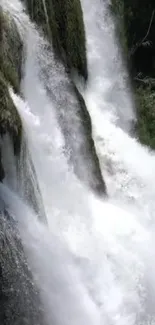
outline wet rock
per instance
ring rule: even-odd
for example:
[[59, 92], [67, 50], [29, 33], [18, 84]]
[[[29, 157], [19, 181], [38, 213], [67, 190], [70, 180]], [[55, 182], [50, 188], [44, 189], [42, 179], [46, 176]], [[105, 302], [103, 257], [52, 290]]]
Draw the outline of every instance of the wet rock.
[[26, 258], [18, 231], [17, 224], [13, 218], [8, 211], [4, 207], [4, 210], [1, 209], [0, 216], [0, 307], [0, 324], [9, 325], [45, 325], [45, 321], [43, 315], [43, 310], [41, 305], [39, 293], [33, 281], [31, 271], [28, 266]]
[[83, 76], [86, 81], [88, 76], [87, 66], [85, 34], [85, 30], [84, 26], [83, 15], [80, 0], [44, 0], [46, 1], [38, 0], [24, 0], [28, 9], [30, 16], [42, 29], [49, 40], [52, 40], [54, 50], [58, 58], [62, 60], [66, 68], [69, 73], [75, 70], [79, 75]]
[[2, 75], [6, 82], [10, 84], [14, 89], [18, 93], [20, 89], [20, 84], [22, 69], [22, 63], [23, 45], [16, 25], [14, 21], [10, 16], [9, 14], [3, 12], [1, 6], [0, 9], [0, 70]]
[[21, 120], [18, 113], [16, 108], [9, 93], [8, 86], [3, 74], [0, 71], [0, 135], [3, 137], [4, 134], [9, 133], [10, 136], [13, 142], [15, 154], [19, 154], [20, 150], [21, 137], [22, 131], [22, 127]]

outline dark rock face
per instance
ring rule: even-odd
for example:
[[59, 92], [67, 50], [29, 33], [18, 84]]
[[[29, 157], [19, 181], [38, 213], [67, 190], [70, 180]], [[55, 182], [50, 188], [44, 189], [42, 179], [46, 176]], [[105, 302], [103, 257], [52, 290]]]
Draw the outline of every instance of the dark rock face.
[[31, 18], [39, 25], [47, 36], [49, 40], [52, 40], [54, 50], [56, 54], [63, 62], [68, 72], [74, 70], [86, 80], [88, 76], [87, 65], [86, 53], [85, 38], [85, 33], [82, 10], [80, 0], [35, 0], [33, 2], [30, 0], [23, 0], [26, 4]]
[[[83, 136], [84, 138], [83, 145], [81, 148], [81, 154], [83, 158], [84, 162], [88, 167], [88, 170], [90, 167], [90, 176], [87, 181], [86, 183], [93, 191], [99, 195], [107, 194], [106, 193], [106, 186], [103, 178], [101, 172], [99, 160], [92, 135], [92, 130], [91, 119], [89, 114], [84, 100], [81, 94], [75, 86], [73, 84], [73, 89], [78, 100], [79, 110], [79, 115], [81, 123], [83, 130]], [[80, 177], [80, 173], [79, 175], [79, 179]]]
[[10, 16], [7, 12], [7, 14], [3, 12], [1, 6], [0, 7], [0, 67], [1, 75], [3, 75], [4, 80], [12, 86], [16, 92], [19, 92], [20, 87], [20, 83], [22, 68], [22, 63], [23, 45], [16, 25], [14, 21]]
[[154, 0], [147, 1], [147, 0], [142, 1], [138, 0], [112, 0], [112, 6], [120, 24], [119, 28], [120, 28], [122, 36], [120, 40], [129, 67], [131, 78], [133, 82], [133, 90], [135, 93], [135, 101], [137, 109], [137, 122], [135, 125], [135, 131], [141, 143], [155, 149], [155, 41], [154, 43], [155, 35], [155, 4]]
[[15, 154], [18, 154], [20, 150], [20, 145], [22, 129], [21, 120], [14, 104], [9, 93], [8, 86], [11, 85], [16, 92], [19, 92], [20, 84], [21, 71], [22, 59], [22, 43], [16, 26], [14, 22], [11, 17], [7, 14], [3, 13], [1, 6], [0, 8], [0, 133], [2, 137], [4, 133], [9, 133], [13, 142]]
[[44, 222], [42, 223], [47, 223], [47, 220], [45, 212], [41, 193], [38, 182], [37, 177], [35, 170], [28, 148], [27, 144], [26, 139], [22, 139], [20, 155], [18, 161], [18, 175], [19, 191], [21, 195], [27, 203], [34, 211], [37, 215], [40, 221]]
[[0, 307], [0, 324], [7, 325], [46, 325], [45, 321], [43, 318], [43, 311], [41, 305], [39, 294], [34, 284], [30, 269], [29, 269], [17, 227], [17, 225], [12, 216], [7, 211], [2, 209], [2, 205], [1, 203], [0, 224]]
[[14, 149], [15, 154], [19, 154], [20, 150], [20, 146], [22, 129], [21, 121], [15, 106], [9, 93], [7, 83], [4, 78], [0, 71], [0, 135], [2, 136], [7, 133], [9, 133], [13, 143]]
[[155, 32], [155, 4], [153, 0], [148, 1], [146, 0], [142, 1], [138, 0], [112, 0], [112, 4], [113, 10], [121, 23], [121, 33], [123, 34], [122, 45], [126, 44], [126, 48], [130, 63], [132, 67], [132, 71], [135, 75], [138, 72], [146, 73], [152, 76], [155, 75], [155, 46], [154, 42]]

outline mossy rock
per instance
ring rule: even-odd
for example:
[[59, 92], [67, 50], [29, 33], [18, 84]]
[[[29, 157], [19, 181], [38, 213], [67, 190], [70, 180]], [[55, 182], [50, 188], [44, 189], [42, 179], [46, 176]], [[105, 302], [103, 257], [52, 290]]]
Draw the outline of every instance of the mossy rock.
[[46, 35], [52, 41], [55, 53], [61, 59], [65, 65], [69, 73], [74, 70], [86, 80], [88, 76], [87, 67], [85, 32], [83, 18], [83, 14], [81, 6], [80, 0], [45, 0], [45, 2], [41, 0], [25, 0], [30, 16], [43, 30]]
[[0, 6], [0, 133], [2, 137], [7, 131], [10, 135], [13, 142], [15, 154], [18, 154], [20, 150], [20, 146], [22, 127], [20, 118], [15, 106], [12, 100], [8, 89], [9, 85], [12, 86], [15, 92], [19, 92], [20, 88], [21, 73], [22, 67], [22, 42], [19, 35], [17, 27], [14, 21], [10, 16], [9, 13], [4, 13]]
[[13, 142], [15, 154], [18, 154], [20, 150], [20, 146], [22, 129], [21, 120], [11, 97], [9, 93], [8, 86], [5, 79], [1, 72], [0, 73], [0, 133], [2, 137], [4, 134], [9, 133]]
[[10, 83], [13, 88], [16, 92], [19, 92], [20, 86], [21, 77], [22, 65], [22, 59], [23, 47], [21, 39], [16, 25], [14, 21], [10, 16], [9, 14], [3, 12], [1, 6], [0, 9], [0, 70], [3, 74], [5, 79], [9, 83]]

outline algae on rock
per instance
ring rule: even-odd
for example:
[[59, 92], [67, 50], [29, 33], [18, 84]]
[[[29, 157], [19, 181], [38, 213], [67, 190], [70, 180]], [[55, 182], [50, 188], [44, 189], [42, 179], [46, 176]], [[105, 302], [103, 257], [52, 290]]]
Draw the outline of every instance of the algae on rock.
[[87, 67], [86, 48], [85, 35], [85, 31], [83, 18], [83, 14], [80, 1], [81, 0], [24, 0], [27, 6], [30, 16], [43, 30], [48, 39], [52, 40], [53, 46], [55, 53], [63, 62], [69, 72], [74, 70], [86, 80], [88, 76]]
[[[9, 133], [13, 143], [14, 149], [14, 153], [19, 155], [22, 130], [22, 126], [20, 117], [10, 95], [8, 87], [10, 86], [15, 90], [13, 91], [19, 92], [20, 88], [20, 84], [22, 64], [22, 42], [19, 35], [18, 30], [15, 23], [8, 13], [3, 12], [0, 5], [0, 134], [2, 138], [4, 134]], [[4, 171], [4, 167], [0, 158], [0, 181], [2, 181], [5, 175]]]
[[137, 108], [138, 114], [138, 118], [136, 127], [139, 138], [142, 143], [146, 145], [152, 147], [150, 148], [155, 149], [155, 92], [153, 89], [152, 91], [150, 87], [144, 87], [140, 86], [136, 91]]
[[0, 73], [0, 133], [2, 137], [7, 131], [10, 135], [13, 141], [15, 154], [19, 154], [20, 144], [21, 134], [22, 130], [21, 121], [18, 113], [10, 95], [9, 92], [7, 84], [1, 72]]
[[8, 132], [10, 135], [14, 145], [15, 155], [19, 152], [21, 136], [21, 129], [22, 131], [21, 121], [18, 113], [9, 93], [8, 87], [11, 86], [13, 87], [14, 91], [19, 92], [20, 88], [20, 83], [22, 64], [22, 42], [19, 35], [16, 25], [12, 18], [8, 14], [3, 12], [0, 6], [0, 134], [2, 135]]
[[19, 92], [20, 86], [21, 75], [22, 67], [22, 42], [16, 25], [13, 19], [11, 18], [9, 14], [3, 12], [1, 6], [0, 9], [0, 71], [2, 72], [5, 79], [13, 88], [16, 92]]

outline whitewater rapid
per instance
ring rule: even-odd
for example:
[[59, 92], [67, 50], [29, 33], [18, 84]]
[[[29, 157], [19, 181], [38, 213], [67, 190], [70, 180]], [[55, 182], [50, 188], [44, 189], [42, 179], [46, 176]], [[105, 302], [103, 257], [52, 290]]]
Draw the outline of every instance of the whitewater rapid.
[[[6, 181], [6, 185], [0, 185], [0, 193], [2, 198], [10, 211], [18, 221], [21, 235], [34, 278], [41, 293], [48, 325], [74, 324], [111, 325], [153, 325], [155, 321], [154, 308], [155, 291], [154, 270], [154, 214], [155, 208], [154, 197], [155, 193], [153, 176], [155, 167], [155, 155], [129, 135], [131, 123], [135, 118], [134, 107], [130, 91], [126, 86], [127, 75], [121, 62], [119, 48], [115, 41], [114, 25], [108, 11], [107, 3], [95, 0], [91, 4], [86, 0], [82, 0], [86, 30], [88, 55], [89, 77], [87, 89], [83, 93], [93, 124], [93, 134], [103, 174], [107, 185], [109, 198], [100, 200], [87, 190], [76, 177], [68, 165], [68, 161], [64, 153], [64, 140], [60, 129], [53, 100], [48, 98], [40, 75], [40, 61], [45, 64], [51, 63], [51, 53], [48, 62], [40, 60], [47, 57], [44, 52], [44, 47], [37, 40], [42, 40], [24, 12], [20, 2], [16, 0], [1, 1], [5, 10], [9, 10], [18, 24], [22, 36], [25, 42], [27, 57], [25, 64], [25, 75], [22, 85], [22, 90], [25, 100], [16, 95], [10, 90], [11, 95], [22, 119], [25, 135], [36, 172], [43, 200], [44, 207], [48, 222], [48, 227], [42, 225], [26, 203], [19, 196], [19, 192]], [[52, 88], [56, 79], [60, 81], [63, 74], [59, 66], [54, 73]], [[36, 46], [32, 52], [32, 44], [41, 45], [37, 49], [38, 59], [36, 63]], [[79, 89], [81, 84], [77, 81]]]

